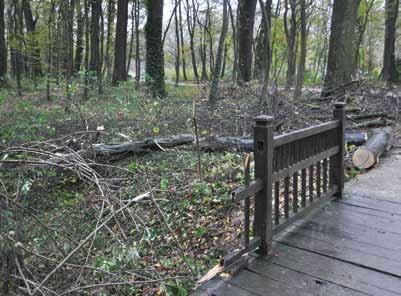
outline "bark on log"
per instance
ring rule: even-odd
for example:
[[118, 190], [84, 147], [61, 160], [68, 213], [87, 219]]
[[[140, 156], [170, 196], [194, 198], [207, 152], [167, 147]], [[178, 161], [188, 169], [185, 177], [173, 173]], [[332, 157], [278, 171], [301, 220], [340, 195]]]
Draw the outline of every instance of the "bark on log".
[[346, 143], [349, 145], [353, 145], [360, 146], [364, 144], [368, 138], [367, 135], [368, 134], [364, 132], [360, 132], [352, 133], [346, 132], [345, 136], [346, 140]]
[[353, 126], [353, 127], [358, 128], [364, 128], [379, 127], [386, 126], [389, 121], [384, 119], [377, 119], [373, 120], [364, 122], [354, 125]]
[[165, 148], [170, 148], [181, 145], [190, 144], [194, 141], [194, 136], [191, 134], [180, 134], [175, 136], [143, 140], [145, 141], [135, 141], [119, 144], [112, 145], [100, 144], [94, 145], [93, 150], [94, 148], [95, 153], [103, 155], [112, 155], [126, 153], [139, 153], [151, 150], [157, 150], [161, 151]]
[[378, 163], [379, 159], [383, 152], [389, 149], [392, 145], [393, 133], [391, 127], [386, 128], [381, 130], [376, 131], [363, 146], [359, 147], [354, 153], [352, 159], [354, 166], [363, 169], [367, 169], [372, 167]]
[[210, 137], [203, 140], [200, 146], [202, 151], [211, 152], [230, 150], [244, 151], [249, 152], [253, 151], [253, 138], [247, 138], [225, 137]]

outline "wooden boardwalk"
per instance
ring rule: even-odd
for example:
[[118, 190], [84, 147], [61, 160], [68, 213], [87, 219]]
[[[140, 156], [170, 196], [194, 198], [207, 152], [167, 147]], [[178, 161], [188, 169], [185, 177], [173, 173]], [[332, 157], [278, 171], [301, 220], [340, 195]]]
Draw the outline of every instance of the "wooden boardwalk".
[[[401, 295], [401, 191], [394, 191], [389, 188], [399, 188], [401, 183], [401, 172], [390, 169], [401, 166], [401, 156], [398, 160], [390, 159], [386, 162], [353, 184], [347, 186], [343, 199], [329, 202], [317, 209], [305, 219], [297, 221], [274, 238], [273, 255], [269, 257], [260, 257], [251, 254], [249, 265], [234, 276], [222, 273], [204, 284], [196, 291], [194, 295], [227, 295], [231, 296], [260, 295], [296, 296], [311, 295], [376, 295], [380, 296]], [[371, 183], [375, 180], [382, 180], [378, 187]], [[389, 195], [384, 191], [387, 185]], [[368, 176], [372, 174], [382, 174], [378, 176]], [[382, 172], [390, 171], [387, 176]]]

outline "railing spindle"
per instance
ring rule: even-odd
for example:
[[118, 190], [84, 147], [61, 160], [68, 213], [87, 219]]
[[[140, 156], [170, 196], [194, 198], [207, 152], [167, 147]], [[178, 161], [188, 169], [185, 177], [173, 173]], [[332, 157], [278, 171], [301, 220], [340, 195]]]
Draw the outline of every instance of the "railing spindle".
[[301, 172], [301, 206], [304, 208], [306, 205], [306, 185], [307, 177], [306, 168], [303, 168]]
[[289, 193], [290, 179], [287, 175], [284, 180], [284, 210], [285, 218], [288, 219], [289, 217]]
[[[250, 199], [248, 196], [244, 201], [244, 216], [245, 220], [244, 227], [244, 242], [245, 248], [249, 248], [249, 243], [250, 223]], [[250, 154], [247, 154], [245, 158], [244, 167], [245, 186], [248, 187], [250, 183], [250, 168], [251, 158]]]
[[321, 161], [318, 161], [316, 165], [316, 194], [317, 198], [320, 198], [321, 194]]
[[328, 189], [328, 163], [327, 159], [324, 159], [323, 162], [323, 192], [326, 193]]
[[309, 168], [309, 201], [312, 202], [313, 202], [314, 196], [314, 183], [313, 185], [314, 179], [314, 175], [313, 177], [314, 171], [314, 167], [312, 164]]
[[277, 181], [275, 183], [275, 187], [274, 200], [275, 198], [274, 205], [274, 213], [275, 225], [279, 225], [280, 221], [280, 183], [281, 182]]
[[296, 213], [298, 212], [298, 172], [295, 172], [293, 175], [293, 212]]

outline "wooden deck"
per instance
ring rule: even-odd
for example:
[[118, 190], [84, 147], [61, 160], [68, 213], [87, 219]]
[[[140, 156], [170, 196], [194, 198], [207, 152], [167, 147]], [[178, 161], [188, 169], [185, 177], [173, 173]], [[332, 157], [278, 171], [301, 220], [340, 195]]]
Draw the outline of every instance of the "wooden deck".
[[[274, 238], [273, 256], [263, 258], [253, 255], [248, 266], [233, 276], [222, 273], [201, 286], [194, 295], [278, 295], [282, 296], [325, 295], [376, 295], [380, 296], [395, 295], [401, 295], [401, 192], [390, 195], [370, 193], [355, 190], [358, 186], [350, 185], [351, 190], [347, 189], [343, 199], [331, 201], [317, 210], [304, 220], [298, 221]], [[401, 171], [397, 178], [393, 175], [388, 178], [400, 181]]]

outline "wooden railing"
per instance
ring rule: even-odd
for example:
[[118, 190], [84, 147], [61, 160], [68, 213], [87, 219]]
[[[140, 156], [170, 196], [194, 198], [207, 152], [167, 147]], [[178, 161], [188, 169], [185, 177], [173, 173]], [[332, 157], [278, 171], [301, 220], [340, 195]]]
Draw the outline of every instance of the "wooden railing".
[[[256, 123], [254, 129], [254, 147], [255, 179], [251, 183], [248, 176], [244, 187], [233, 192], [233, 200], [237, 202], [244, 201], [245, 212], [244, 235], [244, 248], [224, 258], [224, 265], [229, 265], [238, 259], [245, 253], [255, 249], [264, 256], [271, 252], [273, 235], [284, 229], [296, 220], [302, 218], [313, 209], [335, 196], [341, 198], [344, 185], [344, 138], [345, 114], [344, 103], [335, 103], [334, 120], [326, 123], [275, 137], [273, 135], [273, 117], [263, 115], [255, 118]], [[250, 224], [251, 203], [250, 198], [254, 196], [254, 203], [253, 239], [250, 239]], [[249, 168], [248, 164], [245, 175], [249, 175]]]

